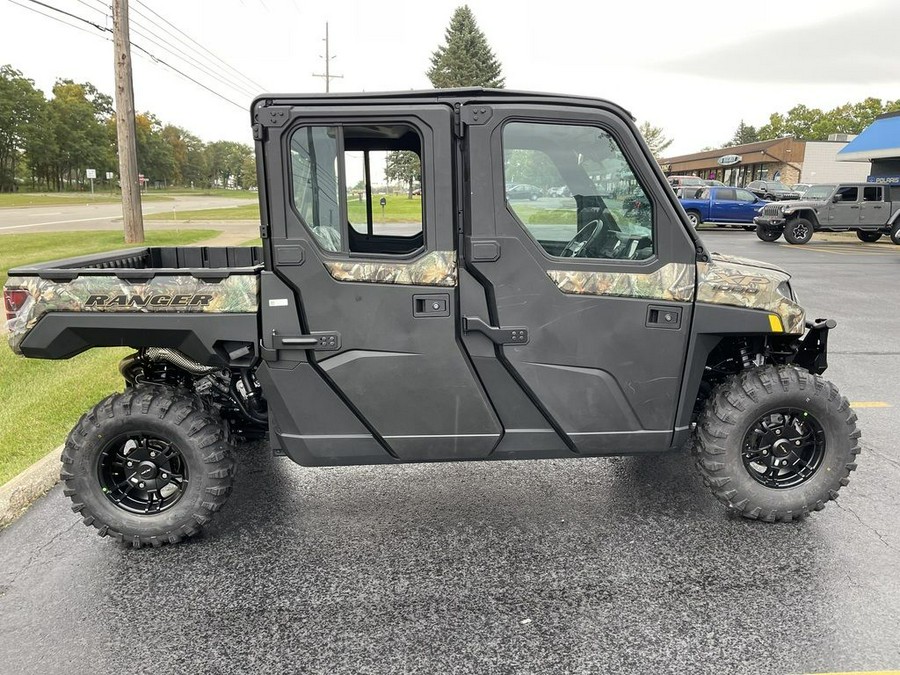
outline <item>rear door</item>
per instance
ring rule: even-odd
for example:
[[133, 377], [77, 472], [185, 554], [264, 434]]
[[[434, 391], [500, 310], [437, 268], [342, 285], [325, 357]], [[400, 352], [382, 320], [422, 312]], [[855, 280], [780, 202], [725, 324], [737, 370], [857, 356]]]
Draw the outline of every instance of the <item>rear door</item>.
[[884, 187], [879, 185], [863, 186], [859, 214], [859, 227], [870, 226], [873, 228], [885, 225], [890, 215], [890, 204], [884, 202]]
[[275, 414], [274, 433], [288, 452], [306, 463], [351, 463], [358, 462], [485, 457], [501, 436], [500, 424], [458, 339], [458, 280], [452, 164], [452, 107], [437, 104], [406, 107], [391, 105], [313, 106], [305, 103], [260, 110], [258, 116], [275, 121], [266, 130], [264, 149], [272, 273], [263, 275], [263, 329], [267, 363], [262, 376]]
[[[671, 440], [691, 321], [695, 268], [694, 245], [677, 215], [661, 173], [651, 168], [649, 155], [635, 140], [636, 130], [617, 114], [596, 109], [543, 105], [470, 105], [463, 108], [467, 176], [465, 224], [467, 266], [460, 279], [466, 342], [492, 398], [500, 397], [502, 377], [492, 374], [498, 367], [509, 373], [530, 401], [539, 408], [549, 428], [520, 429], [520, 438], [556, 432], [574, 452], [590, 454], [668, 449]], [[540, 198], [533, 202], [509, 201], [503, 191], [506, 183], [528, 183], [536, 186], [567, 185], [572, 198]], [[650, 207], [633, 216], [624, 212], [622, 196], [638, 190]]]

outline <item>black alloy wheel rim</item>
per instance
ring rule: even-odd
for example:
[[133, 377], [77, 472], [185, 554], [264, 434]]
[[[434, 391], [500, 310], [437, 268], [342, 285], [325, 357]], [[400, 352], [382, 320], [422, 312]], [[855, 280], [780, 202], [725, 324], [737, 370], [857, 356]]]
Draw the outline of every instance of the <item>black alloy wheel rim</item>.
[[188, 468], [184, 456], [173, 443], [152, 434], [138, 432], [121, 435], [109, 442], [100, 454], [97, 469], [101, 488], [106, 497], [119, 508], [134, 514], [153, 515], [165, 511], [177, 503], [186, 491], [188, 483]]
[[786, 489], [799, 486], [811, 478], [821, 466], [826, 451], [825, 434], [819, 422], [806, 411], [795, 408], [780, 408], [768, 412], [758, 418], [750, 427], [744, 437], [742, 445], [742, 458], [745, 469], [756, 481], [769, 488], [776, 489]]
[[802, 224], [798, 224], [793, 226], [793, 234], [796, 239], [800, 240], [805, 239], [808, 233], [808, 229], [806, 225]]

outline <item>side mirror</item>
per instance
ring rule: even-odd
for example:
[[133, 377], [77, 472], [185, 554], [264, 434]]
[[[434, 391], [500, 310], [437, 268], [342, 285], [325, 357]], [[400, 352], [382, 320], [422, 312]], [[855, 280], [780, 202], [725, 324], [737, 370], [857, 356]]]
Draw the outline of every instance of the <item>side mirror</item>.
[[835, 194], [832, 198], [832, 202], [835, 203], [837, 203], [841, 201], [842, 200], [842, 196], [839, 194]]

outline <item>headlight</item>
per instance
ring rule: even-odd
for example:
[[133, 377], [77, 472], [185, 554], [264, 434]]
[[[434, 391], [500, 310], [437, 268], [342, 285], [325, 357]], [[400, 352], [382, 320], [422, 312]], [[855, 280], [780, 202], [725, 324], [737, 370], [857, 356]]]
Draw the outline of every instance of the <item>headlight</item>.
[[782, 214], [784, 214], [788, 213], [789, 207], [787, 206], [782, 206], [781, 209], [780, 208]]

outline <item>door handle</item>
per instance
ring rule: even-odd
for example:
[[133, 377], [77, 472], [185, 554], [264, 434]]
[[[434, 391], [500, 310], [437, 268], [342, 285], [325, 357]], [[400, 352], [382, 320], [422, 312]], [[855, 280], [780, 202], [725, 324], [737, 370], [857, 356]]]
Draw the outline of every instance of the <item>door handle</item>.
[[650, 328], [676, 329], [680, 329], [681, 325], [682, 311], [682, 307], [677, 307], [661, 305], [649, 305], [645, 325]]
[[851, 205], [850, 208], [853, 209], [857, 209], [860, 207], [857, 205]]
[[464, 332], [480, 332], [497, 345], [516, 344], [526, 344], [529, 339], [528, 330], [522, 327], [512, 328], [500, 328], [491, 326], [477, 317], [463, 317], [463, 324]]

